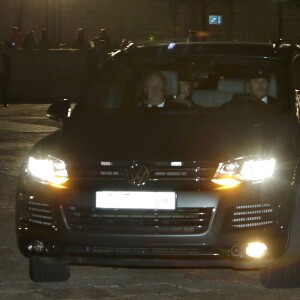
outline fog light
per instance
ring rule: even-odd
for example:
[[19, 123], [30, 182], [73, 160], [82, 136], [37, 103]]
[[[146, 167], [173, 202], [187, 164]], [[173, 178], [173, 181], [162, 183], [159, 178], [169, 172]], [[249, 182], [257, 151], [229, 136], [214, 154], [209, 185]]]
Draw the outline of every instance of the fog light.
[[265, 256], [268, 248], [267, 247], [264, 243], [258, 242], [252, 242], [254, 243], [249, 243], [246, 248], [246, 254], [251, 257], [256, 258], [261, 258]]

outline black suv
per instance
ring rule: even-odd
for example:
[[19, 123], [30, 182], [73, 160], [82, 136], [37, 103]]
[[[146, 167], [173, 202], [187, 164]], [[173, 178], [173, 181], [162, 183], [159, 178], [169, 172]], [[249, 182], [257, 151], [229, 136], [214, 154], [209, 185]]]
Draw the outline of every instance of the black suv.
[[[172, 43], [156, 45], [132, 46], [114, 54], [101, 70], [96, 84], [92, 86], [84, 99], [71, 108], [68, 101], [60, 101], [51, 105], [48, 111], [48, 116], [62, 121], [62, 128], [38, 142], [32, 149], [20, 175], [17, 192], [16, 211], [16, 231], [19, 249], [30, 260], [29, 273], [33, 281], [63, 281], [69, 278], [69, 264], [96, 264], [104, 266], [144, 266], [227, 267], [237, 269], [261, 269], [261, 283], [267, 287], [300, 287], [299, 190], [299, 94], [300, 78], [299, 47], [287, 44], [227, 43], [208, 43]], [[160, 73], [166, 82], [165, 102], [175, 104], [151, 110], [145, 103], [145, 78], [152, 72]], [[269, 93], [276, 101], [275, 105], [269, 105], [250, 95], [247, 72], [255, 67], [268, 72]], [[182, 81], [189, 81], [191, 93], [184, 99], [178, 96]]]

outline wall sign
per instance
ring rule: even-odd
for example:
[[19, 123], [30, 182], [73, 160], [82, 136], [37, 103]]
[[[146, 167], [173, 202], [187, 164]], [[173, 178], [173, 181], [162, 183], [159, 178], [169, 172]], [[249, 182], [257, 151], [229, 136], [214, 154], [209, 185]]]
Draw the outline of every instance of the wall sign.
[[222, 16], [220, 15], [209, 15], [209, 25], [221, 25], [222, 23]]

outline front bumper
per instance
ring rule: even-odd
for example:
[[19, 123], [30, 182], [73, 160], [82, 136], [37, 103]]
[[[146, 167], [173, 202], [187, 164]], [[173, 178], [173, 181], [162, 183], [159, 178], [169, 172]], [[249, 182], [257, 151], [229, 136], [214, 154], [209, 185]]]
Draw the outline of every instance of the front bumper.
[[[196, 266], [207, 267], [211, 266], [239, 268], [264, 268], [284, 253], [287, 247], [291, 214], [293, 203], [293, 190], [289, 187], [257, 184], [224, 191], [204, 192], [197, 191], [193, 192], [182, 191], [177, 193], [177, 209], [173, 213], [152, 211], [144, 212], [108, 211], [102, 212], [95, 208], [95, 191], [90, 191], [67, 189], [58, 189], [32, 181], [19, 185], [17, 195], [16, 218], [17, 241], [21, 252], [26, 256], [58, 257], [70, 263], [75, 263], [128, 266]], [[254, 259], [246, 256], [245, 249], [249, 242], [264, 242], [268, 248], [267, 255], [261, 259]], [[43, 243], [42, 251], [35, 246], [38, 241]]]

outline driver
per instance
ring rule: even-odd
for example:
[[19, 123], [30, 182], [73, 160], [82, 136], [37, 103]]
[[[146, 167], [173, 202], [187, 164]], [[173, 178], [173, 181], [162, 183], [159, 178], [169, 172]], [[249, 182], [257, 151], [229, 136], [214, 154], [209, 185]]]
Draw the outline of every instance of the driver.
[[258, 67], [253, 67], [248, 73], [246, 84], [250, 95], [262, 101], [266, 104], [274, 104], [278, 101], [273, 97], [269, 95], [268, 96], [270, 81], [270, 73], [266, 70], [262, 68]]
[[269, 92], [270, 79], [271, 79], [270, 73], [265, 69], [259, 66], [255, 66], [248, 70], [246, 74], [246, 85], [249, 93], [238, 94], [234, 95], [231, 101], [223, 104], [220, 108], [226, 111], [248, 111], [257, 110], [262, 111], [267, 110], [276, 111], [278, 108], [278, 100], [268, 94]]

